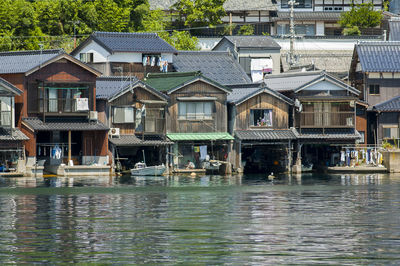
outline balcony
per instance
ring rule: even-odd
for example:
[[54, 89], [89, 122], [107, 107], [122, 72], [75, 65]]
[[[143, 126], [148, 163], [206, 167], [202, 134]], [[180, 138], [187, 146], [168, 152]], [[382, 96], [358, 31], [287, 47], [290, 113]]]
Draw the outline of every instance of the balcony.
[[300, 127], [303, 128], [355, 128], [355, 117], [354, 112], [349, 111], [347, 112], [302, 112], [300, 115]]
[[89, 98], [79, 98], [75, 99], [67, 98], [53, 98], [51, 99], [39, 99], [38, 104], [39, 104], [38, 108], [39, 112], [44, 112], [49, 114], [54, 113], [54, 114], [67, 113], [71, 114], [72, 113], [83, 113], [87, 114], [90, 109], [89, 104]]

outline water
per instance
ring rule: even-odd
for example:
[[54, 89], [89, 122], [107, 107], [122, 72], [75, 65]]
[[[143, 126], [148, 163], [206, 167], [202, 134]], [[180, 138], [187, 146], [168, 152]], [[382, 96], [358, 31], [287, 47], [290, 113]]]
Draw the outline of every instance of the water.
[[136, 180], [130, 177], [114, 178], [56, 178], [37, 180], [30, 178], [0, 179], [0, 263], [32, 264], [39, 263], [53, 264], [74, 263], [137, 264], [205, 264], [209, 265], [224, 264], [242, 265], [313, 264], [357, 265], [364, 264], [400, 264], [400, 175], [327, 175], [323, 176], [303, 175], [301, 180], [293, 177], [281, 176], [272, 182], [261, 176], [228, 177], [210, 176], [192, 178], [175, 176], [166, 180], [159, 178]]

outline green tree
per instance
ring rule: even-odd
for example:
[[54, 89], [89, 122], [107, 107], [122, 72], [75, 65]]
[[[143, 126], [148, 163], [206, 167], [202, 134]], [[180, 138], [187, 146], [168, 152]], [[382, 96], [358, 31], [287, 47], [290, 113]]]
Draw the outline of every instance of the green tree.
[[341, 13], [339, 23], [343, 28], [347, 28], [356, 26], [360, 29], [375, 27], [380, 25], [381, 21], [383, 17], [381, 11], [375, 11], [372, 2], [368, 2], [370, 3], [366, 3], [355, 5], [357, 6], [352, 6], [350, 11], [345, 12]]
[[162, 38], [177, 49], [178, 50], [198, 50], [197, 46], [198, 42], [198, 40], [196, 37], [192, 37], [188, 31], [178, 31], [174, 30], [170, 36], [167, 32], [163, 32], [159, 34], [161, 38]]
[[94, 30], [116, 32], [122, 32], [128, 30], [129, 18], [129, 9], [122, 8], [117, 5], [113, 0], [95, 0], [93, 3], [96, 11], [96, 15], [95, 19], [96, 23], [96, 27], [93, 28]]
[[238, 35], [253, 35], [254, 33], [254, 27], [253, 25], [245, 24], [247, 25], [243, 25], [239, 28], [238, 32]]
[[198, 0], [194, 1], [190, 0], [178, 0], [173, 6], [174, 9], [177, 10], [179, 16], [178, 20], [180, 24], [190, 27], [205, 26], [214, 26], [221, 23], [221, 17], [225, 15], [226, 13], [223, 7], [224, 0]]

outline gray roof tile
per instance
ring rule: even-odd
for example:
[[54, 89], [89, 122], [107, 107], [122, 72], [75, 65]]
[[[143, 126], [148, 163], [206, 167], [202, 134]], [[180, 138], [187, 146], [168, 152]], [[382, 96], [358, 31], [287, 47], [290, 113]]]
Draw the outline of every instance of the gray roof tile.
[[129, 85], [131, 81], [133, 82], [139, 80], [135, 77], [115, 76], [110, 76], [108, 77], [98, 77], [96, 80], [96, 98], [99, 99], [107, 99], [112, 96], [116, 94], [124, 89]]
[[120, 137], [118, 138], [109, 138], [109, 142], [117, 146], [151, 146], [166, 145], [170, 145], [174, 143], [159, 136], [153, 135], [145, 135], [144, 142], [141, 137], [142, 136], [130, 135], [120, 135]]
[[51, 118], [46, 118], [46, 123], [42, 123], [44, 122], [38, 118], [23, 118], [23, 122], [24, 122], [31, 128], [36, 131], [69, 131], [67, 130], [76, 131], [105, 131], [110, 129], [99, 121], [90, 121], [90, 122], [86, 119], [75, 119], [57, 118], [53, 119]]
[[32, 51], [27, 51], [5, 52], [0, 52], [0, 74], [19, 73], [24, 73], [46, 62], [59, 55], [65, 52], [62, 50], [43, 50], [41, 51], [37, 50]]
[[[341, 12], [301, 12], [296, 10], [296, 12], [294, 12], [294, 19], [297, 20], [315, 20], [334, 21], [339, 21]], [[277, 12], [277, 17], [271, 17], [271, 21], [281, 21], [283, 20], [288, 21], [290, 18], [290, 12]]]
[[12, 129], [8, 128], [0, 128], [0, 141], [20, 141], [29, 140], [29, 138], [18, 129], [16, 128]]
[[227, 86], [232, 89], [231, 93], [227, 96], [227, 101], [235, 104], [239, 104], [244, 101], [261, 92], [265, 92], [270, 94], [290, 104], [293, 104], [293, 100], [276, 91], [266, 87], [264, 83], [255, 83], [251, 84], [243, 84]]
[[107, 49], [111, 52], [132, 52], [155, 53], [175, 53], [176, 49], [162, 39], [155, 33], [132, 33], [110, 32], [95, 32], [89, 37], [101, 44]]
[[385, 112], [400, 112], [400, 96], [398, 96], [391, 99], [378, 104], [373, 107], [373, 109], [378, 111]]
[[251, 80], [236, 60], [227, 52], [222, 52], [210, 51], [206, 52], [202, 51], [179, 51], [177, 55], [174, 55], [173, 62], [174, 67], [177, 72], [185, 72], [200, 71], [204, 76], [221, 84], [226, 85], [244, 83], [251, 83]]
[[274, 130], [236, 130], [235, 133], [235, 137], [236, 137], [241, 140], [292, 140], [296, 139], [296, 136], [292, 129], [284, 129], [278, 130], [272, 129]]
[[225, 39], [226, 39], [233, 44], [236, 44], [236, 47], [240, 49], [241, 48], [250, 48], [271, 49], [278, 49], [282, 48], [280, 46], [272, 37], [268, 36], [225, 36], [221, 39], [220, 43], [221, 42]]
[[358, 131], [353, 128], [335, 129], [326, 129], [318, 128], [313, 128], [307, 129], [309, 128], [305, 129], [301, 129], [301, 131], [296, 130], [294, 133], [295, 133], [298, 139], [315, 139], [324, 140], [322, 139], [329, 140], [354, 140], [362, 138]]
[[364, 42], [355, 45], [356, 49], [361, 64], [362, 72], [400, 72], [400, 42], [392, 42], [388, 41], [386, 42], [380, 41], [382, 42]]
[[264, 81], [267, 86], [273, 90], [280, 91], [290, 91], [294, 90], [311, 81], [314, 80], [322, 75], [323, 71], [312, 71], [308, 72], [303, 72], [285, 73], [274, 75], [266, 75]]

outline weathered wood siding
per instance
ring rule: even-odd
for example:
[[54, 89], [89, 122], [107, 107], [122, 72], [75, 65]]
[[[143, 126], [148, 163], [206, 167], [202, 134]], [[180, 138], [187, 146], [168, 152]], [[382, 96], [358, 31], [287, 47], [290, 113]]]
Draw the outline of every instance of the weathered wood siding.
[[[226, 101], [227, 97], [227, 93], [216, 87], [201, 81], [197, 81], [181, 89], [176, 91], [170, 95], [170, 104], [168, 109], [167, 122], [167, 132], [172, 133], [180, 133], [223, 132], [227, 132], [227, 106]], [[213, 119], [207, 120], [196, 120], [178, 119], [178, 97], [216, 97], [214, 104], [212, 115]]]
[[281, 100], [266, 93], [263, 93], [253, 97], [248, 100], [237, 106], [236, 124], [235, 130], [246, 130], [252, 128], [260, 128], [258, 127], [251, 127], [250, 114], [251, 109], [273, 109], [273, 124], [272, 128], [277, 129], [285, 129], [289, 128], [289, 104]]
[[[367, 81], [365, 85], [366, 87], [367, 96], [366, 100], [370, 106], [372, 106], [385, 101], [393, 98], [399, 95], [400, 95], [400, 79], [396, 78], [391, 79], [387, 78], [388, 79], [367, 79]], [[369, 92], [369, 85], [379, 85], [380, 87], [380, 91], [379, 95], [371, 95]]]

